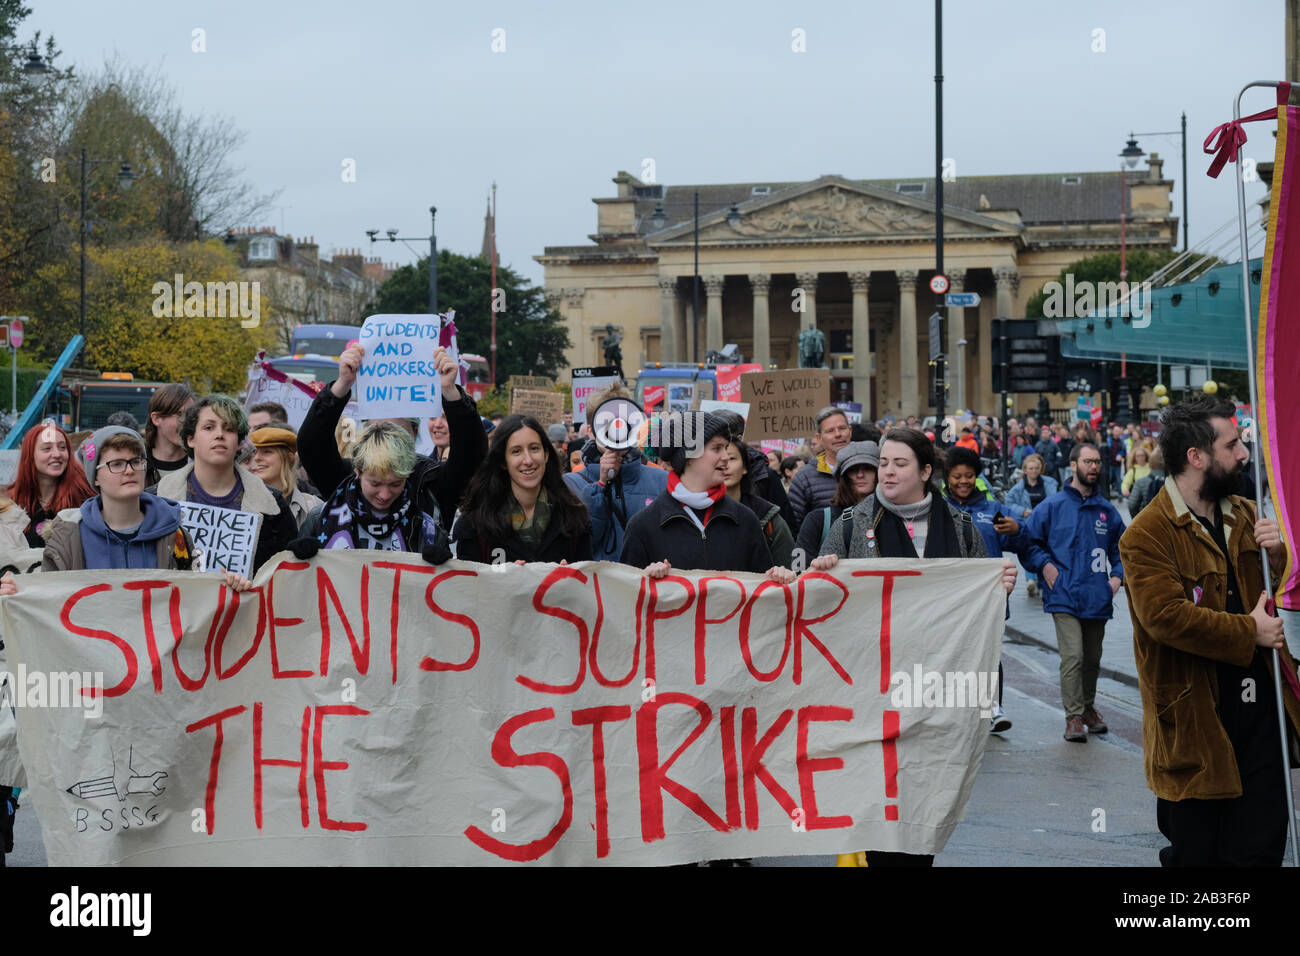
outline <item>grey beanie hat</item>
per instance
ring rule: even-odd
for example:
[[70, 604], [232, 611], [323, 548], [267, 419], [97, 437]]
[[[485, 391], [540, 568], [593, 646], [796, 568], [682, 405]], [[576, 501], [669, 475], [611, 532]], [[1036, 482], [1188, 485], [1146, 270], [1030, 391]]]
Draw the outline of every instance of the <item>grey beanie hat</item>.
[[851, 468], [864, 464], [878, 471], [879, 465], [879, 445], [873, 441], [849, 442], [837, 453], [834, 476], [837, 480]]
[[96, 474], [101, 447], [106, 440], [117, 434], [130, 435], [144, 445], [144, 438], [136, 431], [119, 425], [107, 425], [97, 430], [82, 442], [77, 451], [77, 458], [81, 462], [88, 482], [93, 489], [96, 484]]
[[564, 424], [550, 424], [547, 429], [547, 433], [548, 439], [552, 442], [564, 442], [567, 433]]

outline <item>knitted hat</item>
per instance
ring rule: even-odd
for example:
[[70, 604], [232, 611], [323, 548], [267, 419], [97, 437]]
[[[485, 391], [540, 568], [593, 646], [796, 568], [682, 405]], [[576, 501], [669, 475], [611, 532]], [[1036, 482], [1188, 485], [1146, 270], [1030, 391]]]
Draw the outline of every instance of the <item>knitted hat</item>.
[[249, 439], [255, 447], [285, 446], [292, 454], [297, 452], [297, 437], [295, 432], [289, 429], [269, 425], [258, 428], [249, 434]]
[[120, 434], [128, 435], [136, 439], [144, 446], [144, 439], [138, 432], [122, 426], [108, 425], [97, 430], [80, 444], [77, 451], [77, 456], [83, 467], [87, 480], [93, 488], [96, 482], [96, 473], [101, 449], [105, 441], [115, 435]]
[[879, 445], [872, 440], [862, 442], [852, 442], [846, 445], [838, 452], [833, 476], [838, 479], [851, 468], [864, 464], [874, 469], [879, 470]]
[[[667, 462], [678, 477], [684, 472], [687, 457], [696, 457], [711, 440], [719, 435], [730, 436], [729, 422], [719, 416], [702, 412], [683, 412], [681, 416], [683, 425], [688, 427], [680, 427], [670, 419], [660, 424], [661, 440], [657, 452], [659, 458]], [[695, 453], [688, 456], [688, 438], [692, 439], [689, 443], [689, 449]]]

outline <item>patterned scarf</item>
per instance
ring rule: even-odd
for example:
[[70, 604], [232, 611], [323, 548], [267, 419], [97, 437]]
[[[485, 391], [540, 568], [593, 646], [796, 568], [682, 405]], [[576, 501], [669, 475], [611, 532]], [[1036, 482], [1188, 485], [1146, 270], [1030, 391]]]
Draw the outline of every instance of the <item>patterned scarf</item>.
[[547, 490], [542, 488], [535, 503], [531, 519], [526, 518], [523, 507], [512, 497], [511, 525], [529, 552], [536, 554], [550, 522], [551, 516], [551, 508]]
[[411, 499], [409, 482], [404, 485], [400, 496], [386, 514], [379, 515], [361, 493], [359, 478], [355, 474], [338, 486], [323, 506], [321, 514], [322, 529], [317, 538], [324, 549], [382, 550], [403, 551], [416, 541], [423, 517]]

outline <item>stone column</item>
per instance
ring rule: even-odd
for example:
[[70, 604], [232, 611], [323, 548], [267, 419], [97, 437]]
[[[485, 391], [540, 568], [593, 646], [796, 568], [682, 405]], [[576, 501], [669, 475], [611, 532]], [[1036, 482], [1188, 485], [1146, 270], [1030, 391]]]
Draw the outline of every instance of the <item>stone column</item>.
[[800, 324], [800, 331], [816, 328], [816, 296], [818, 273], [814, 272], [802, 272], [796, 274], [799, 289], [803, 290], [803, 301], [804, 309]]
[[751, 361], [765, 366], [771, 363], [770, 327], [769, 295], [771, 274], [758, 273], [749, 275], [753, 298], [753, 340]]
[[[726, 276], [714, 274], [701, 277], [707, 295], [705, 351], [722, 349], [723, 343], [722, 293]], [[699, 359], [704, 360], [703, 353]]]
[[[982, 338], [986, 321], [989, 328], [987, 339], [989, 344], [982, 352], [982, 359], [988, 362], [988, 372], [987, 379], [991, 392], [992, 384], [992, 349], [991, 322], [992, 318], [1012, 318], [1019, 317], [1016, 313], [1014, 301], [1019, 282], [1018, 270], [1012, 266], [1001, 266], [994, 269], [996, 285], [996, 313], [991, 316], [982, 316], [981, 321]], [[981, 369], [981, 376], [985, 374], [982, 360]], [[1001, 402], [1001, 397], [999, 392], [997, 401]]]
[[1006, 266], [1001, 266], [994, 269], [996, 288], [997, 318], [1014, 318], [1014, 295], [1018, 287], [1019, 278], [1018, 272], [1014, 267]]
[[660, 359], [664, 363], [679, 361], [678, 356], [679, 351], [675, 326], [675, 313], [677, 294], [677, 281], [675, 277], [662, 276], [657, 280], [661, 293]]
[[[965, 309], [960, 307], [949, 307], [947, 311], [948, 315], [948, 344], [949, 368], [951, 372], [951, 389], [948, 400], [957, 408], [967, 409], [966, 368], [967, 346], [957, 344], [965, 338]], [[950, 281], [950, 291], [956, 293], [964, 291], [966, 272], [965, 268], [949, 268], [946, 273]]]
[[603, 364], [603, 355], [600, 361], [592, 361], [592, 346], [588, 332], [585, 328], [583, 317], [583, 302], [586, 288], [581, 287], [563, 288], [567, 316], [579, 360], [576, 364], [580, 367], [598, 366]]
[[674, 321], [676, 333], [675, 339], [678, 345], [678, 356], [677, 361], [684, 362], [691, 361], [694, 351], [694, 344], [690, 318], [689, 292], [684, 295], [678, 295], [675, 300], [675, 314]]
[[899, 339], [900, 359], [899, 364], [900, 400], [896, 417], [905, 418], [910, 415], [920, 415], [920, 388], [918, 374], [918, 342], [916, 308], [916, 286], [917, 272], [913, 270], [896, 271], [900, 292], [899, 319], [900, 334]]
[[863, 421], [871, 420], [871, 353], [869, 312], [868, 303], [870, 279], [870, 272], [850, 272], [848, 276], [852, 291], [852, 329], [854, 366], [853, 381], [853, 400], [863, 406]]

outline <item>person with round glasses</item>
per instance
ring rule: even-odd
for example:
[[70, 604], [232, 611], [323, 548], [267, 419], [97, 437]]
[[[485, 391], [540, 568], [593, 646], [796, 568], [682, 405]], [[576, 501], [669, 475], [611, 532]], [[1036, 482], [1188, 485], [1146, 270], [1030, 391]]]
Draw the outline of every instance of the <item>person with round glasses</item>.
[[[76, 462], [97, 494], [78, 507], [60, 512], [47, 531], [41, 571], [133, 569], [189, 570], [192, 564], [193, 543], [181, 526], [181, 509], [175, 502], [144, 492], [149, 455], [143, 439], [136, 431], [120, 426], [103, 426], [79, 446]], [[0, 580], [0, 594], [15, 594], [18, 589], [11, 573]], [[248, 580], [228, 573], [225, 582], [242, 591], [250, 587]]]

